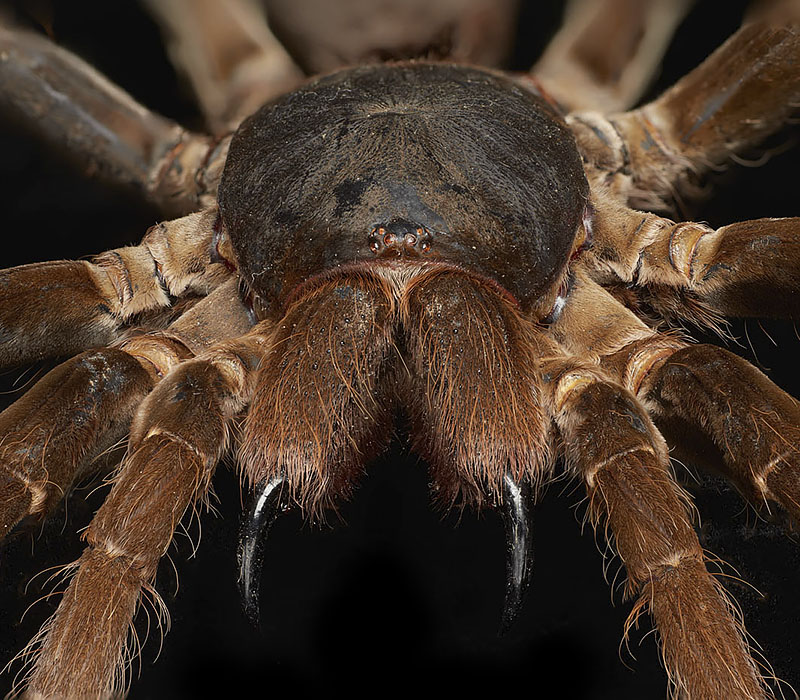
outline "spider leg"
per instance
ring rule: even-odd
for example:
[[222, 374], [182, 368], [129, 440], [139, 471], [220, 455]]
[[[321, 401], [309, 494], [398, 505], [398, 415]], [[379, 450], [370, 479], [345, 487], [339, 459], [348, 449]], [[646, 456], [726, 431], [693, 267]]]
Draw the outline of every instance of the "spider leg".
[[271, 32], [262, 8], [250, 0], [205, 0], [201, 2], [190, 0], [147, 0], [146, 5], [167, 36], [173, 61], [186, 72], [198, 98], [212, 133], [227, 133], [235, 130], [241, 120], [252, 113], [269, 99], [293, 88], [304, 78], [302, 72]]
[[585, 356], [591, 347], [607, 376], [612, 377], [643, 402], [678, 454], [690, 461], [724, 475], [755, 505], [769, 500], [779, 503], [795, 518], [800, 520], [800, 488], [796, 475], [800, 467], [800, 407], [795, 399], [778, 387], [750, 363], [728, 351], [711, 345], [689, 345], [679, 337], [656, 333], [648, 328], [625, 307], [588, 279], [578, 274], [571, 303], [551, 330], [552, 337], [577, 356]]
[[800, 32], [797, 25], [776, 26], [766, 22], [756, 22], [744, 26], [700, 65], [654, 101], [632, 111], [606, 116], [596, 112], [576, 112], [568, 117], [594, 186], [608, 188], [620, 202], [648, 209], [670, 207], [681, 188], [690, 187], [697, 175], [725, 163], [730, 155], [756, 145], [783, 126], [800, 104], [800, 73], [795, 69], [800, 56]]
[[250, 324], [246, 311], [238, 299], [236, 281], [231, 280], [184, 314], [165, 331], [133, 337], [116, 347], [102, 348], [85, 352], [61, 364], [46, 375], [29, 391], [0, 414], [0, 540], [24, 517], [43, 518], [61, 499], [78, 476], [85, 474], [97, 457], [123, 437], [138, 406], [164, 374], [172, 367], [223, 337], [235, 337], [245, 332]]
[[551, 377], [553, 411], [570, 467], [583, 478], [589, 499], [589, 518], [596, 529], [604, 523], [627, 571], [627, 595], [639, 594], [629, 624], [646, 608], [653, 618], [659, 631], [665, 665], [678, 694], [694, 698], [715, 698], [748, 699], [769, 697], [751, 656], [742, 631], [720, 586], [706, 569], [702, 547], [691, 524], [689, 498], [672, 478], [666, 445], [641, 404], [624, 388], [606, 379], [596, 370], [567, 365], [559, 368], [556, 364], [546, 368]]
[[549, 336], [560, 345], [563, 356], [546, 362], [543, 369], [549, 379], [547, 393], [569, 466], [584, 479], [589, 499], [589, 518], [596, 529], [603, 523], [628, 573], [627, 595], [639, 595], [628, 624], [632, 625], [643, 610], [648, 609], [659, 631], [664, 662], [678, 695], [695, 698], [772, 698], [761, 679], [742, 630], [722, 587], [707, 571], [703, 551], [691, 523], [691, 499], [675, 482], [670, 470], [667, 445], [640, 401], [654, 366], [686, 345], [680, 339], [656, 334], [606, 292], [576, 271], [576, 280], [562, 316], [551, 327]]
[[38, 136], [76, 161], [80, 168], [115, 183], [134, 187], [170, 215], [181, 215], [213, 204], [230, 137], [217, 140], [188, 131], [176, 123], [147, 109], [75, 55], [32, 32], [11, 29], [0, 25], [0, 107], [26, 126], [34, 125]]
[[666, 435], [685, 447], [692, 460], [728, 477], [751, 502], [758, 504], [774, 501], [783, 506], [795, 520], [800, 521], [800, 451], [797, 446], [800, 441], [800, 404], [748, 362], [724, 349], [708, 345], [689, 346], [659, 361], [642, 384], [641, 394]]
[[206, 495], [214, 469], [228, 443], [230, 422], [249, 400], [254, 371], [268, 349], [272, 323], [263, 321], [245, 336], [216, 345], [195, 359], [178, 364], [144, 401], [132, 425], [129, 452], [117, 474], [112, 489], [84, 535], [88, 543], [56, 613], [27, 651], [34, 663], [27, 676], [27, 692], [34, 697], [109, 697], [119, 695], [125, 686], [126, 637], [143, 590], [149, 591], [159, 561], [169, 546], [175, 529], [187, 508]]
[[619, 206], [613, 198], [600, 193], [593, 198], [596, 208], [593, 224], [594, 245], [586, 251], [585, 260], [600, 281], [621, 280], [668, 320], [685, 320], [715, 327], [723, 316], [798, 319], [800, 314], [796, 291], [800, 286], [800, 218], [767, 218], [734, 223], [714, 230], [703, 224], [691, 222], [675, 222], [656, 215]]
[[143, 312], [168, 307], [173, 297], [192, 291], [205, 294], [230, 276], [234, 258], [227, 235], [214, 208], [155, 226], [149, 230], [139, 245], [111, 250], [101, 254], [92, 261], [57, 261], [29, 264], [0, 271], [0, 366], [18, 365], [46, 357], [73, 354], [90, 347], [107, 345], [120, 336], [122, 326]]
[[693, 0], [603, 0], [573, 0], [567, 4], [564, 23], [531, 71], [533, 78], [541, 84], [545, 92], [569, 111], [591, 109], [612, 112], [628, 108], [635, 103], [656, 71], [677, 26], [693, 4]]

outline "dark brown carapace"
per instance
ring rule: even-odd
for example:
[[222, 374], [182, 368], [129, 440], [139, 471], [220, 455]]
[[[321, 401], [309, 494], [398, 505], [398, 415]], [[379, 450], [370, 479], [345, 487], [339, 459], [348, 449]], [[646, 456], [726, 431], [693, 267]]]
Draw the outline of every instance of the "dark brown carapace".
[[218, 195], [222, 216], [228, 228], [244, 280], [276, 319], [296, 289], [314, 277], [346, 270], [367, 270], [382, 262], [439, 264], [461, 269], [503, 289], [525, 312], [553, 306], [553, 289], [561, 278], [588, 200], [588, 187], [574, 138], [561, 117], [542, 99], [503, 74], [463, 66], [420, 62], [359, 67], [324, 77], [265, 106], [244, 122], [233, 138]]

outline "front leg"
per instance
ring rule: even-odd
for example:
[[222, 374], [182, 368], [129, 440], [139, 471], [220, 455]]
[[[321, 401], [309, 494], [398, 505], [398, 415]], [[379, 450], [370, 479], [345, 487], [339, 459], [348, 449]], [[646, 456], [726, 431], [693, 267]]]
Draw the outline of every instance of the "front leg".
[[569, 465], [584, 481], [589, 499], [589, 518], [595, 529], [604, 528], [629, 574], [625, 593], [639, 597], [628, 620], [628, 628], [635, 624], [641, 612], [649, 611], [660, 634], [664, 663], [677, 696], [698, 700], [715, 699], [756, 700], [775, 697], [760, 677], [740, 625], [720, 584], [706, 570], [704, 554], [690, 521], [690, 499], [672, 478], [666, 445], [639, 402], [627, 390], [606, 380], [597, 371], [568, 365], [550, 365], [552, 411], [563, 441]]
[[64, 153], [86, 172], [118, 185], [131, 186], [171, 215], [182, 215], [213, 203], [230, 136], [217, 140], [187, 130], [178, 124], [146, 108], [78, 57], [33, 32], [12, 29], [0, 23], [0, 109], [27, 127], [33, 125], [36, 135], [57, 151]]
[[605, 115], [595, 112], [575, 112], [568, 117], [587, 165], [592, 186], [607, 188], [622, 203], [649, 209], [672, 207], [681, 190], [692, 185], [698, 175], [727, 162], [730, 156], [760, 144], [766, 137], [780, 129], [794, 113], [800, 100], [800, 74], [796, 68], [800, 55], [800, 32], [797, 25], [777, 26], [761, 20], [743, 27], [705, 61], [657, 99], [635, 110], [619, 114]]
[[136, 409], [153, 387], [172, 367], [225, 337], [234, 337], [246, 332], [250, 325], [246, 310], [239, 300], [236, 279], [230, 281], [187, 311], [164, 331], [136, 335], [118, 346], [87, 351], [59, 365], [40, 380], [29, 391], [0, 414], [0, 541], [23, 517], [42, 519], [68, 493], [75, 481], [98, 467], [98, 457], [125, 436]]
[[116, 697], [125, 692], [128, 631], [142, 595], [153, 594], [152, 583], [159, 560], [167, 551], [176, 528], [188, 506], [206, 497], [216, 464], [227, 447], [231, 420], [249, 400], [253, 372], [266, 352], [271, 324], [264, 322], [236, 341], [224, 342], [198, 358], [178, 365], [144, 402], [131, 429], [130, 454], [122, 464], [108, 496], [84, 535], [89, 545], [82, 556], [56, 613], [26, 651], [32, 665], [25, 677], [27, 698], [75, 697], [96, 699]]

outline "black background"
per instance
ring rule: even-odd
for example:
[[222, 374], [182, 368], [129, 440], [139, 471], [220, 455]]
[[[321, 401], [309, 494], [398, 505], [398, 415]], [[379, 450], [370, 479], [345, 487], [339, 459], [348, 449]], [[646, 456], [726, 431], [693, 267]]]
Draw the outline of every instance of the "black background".
[[[130, 698], [173, 698], [241, 695], [255, 682], [269, 696], [346, 693], [423, 692], [454, 695], [521, 692], [531, 697], [598, 698], [664, 698], [666, 681], [648, 625], [632, 632], [629, 647], [621, 646], [622, 627], [630, 609], [617, 588], [613, 596], [603, 576], [603, 558], [589, 528], [581, 535], [581, 490], [562, 481], [551, 486], [536, 511], [536, 566], [527, 603], [513, 631], [503, 638], [496, 637], [503, 596], [504, 550], [501, 522], [494, 513], [444, 516], [431, 508], [424, 465], [406, 452], [404, 438], [397, 439], [390, 454], [374, 464], [355, 497], [325, 529], [310, 528], [294, 513], [278, 519], [266, 552], [261, 630], [251, 630], [238, 608], [235, 555], [240, 503], [239, 481], [230, 469], [220, 468], [215, 479], [217, 515], [203, 513], [201, 538], [196, 522], [188, 529], [198, 551], [181, 535], [169, 553], [179, 574], [165, 561], [156, 584], [170, 611], [172, 627], [162, 646], [154, 629], [135, 668]], [[0, 123], [0, 267], [54, 258], [78, 258], [138, 240], [160, 215], [130, 195], [84, 179], [17, 126]], [[746, 584], [731, 576], [723, 581], [744, 610], [745, 622], [779, 676], [800, 689], [800, 599], [797, 544], [777, 519], [761, 519], [722, 481], [680, 470], [700, 509], [702, 544], [733, 566]], [[89, 60], [148, 106], [197, 129], [201, 124], [188, 89], [180, 83], [164, 54], [155, 26], [134, 2], [81, 1], [13, 3], [26, 16], [52, 22], [55, 39]], [[26, 608], [51, 589], [40, 571], [72, 561], [83, 548], [76, 533], [85, 526], [106, 492], [82, 486], [36, 535], [11, 540], [0, 556], [0, 664], [16, 654], [53, 610], [58, 598], [38, 602], [20, 619]], [[789, 149], [759, 169], [736, 167], [718, 177], [714, 196], [690, 214], [716, 227], [738, 219], [799, 215], [796, 193], [797, 150]], [[680, 28], [650, 95], [656, 94], [694, 66], [738, 27], [746, 2], [700, 3]], [[754, 362], [795, 396], [800, 396], [800, 381], [795, 366], [800, 344], [791, 323], [735, 323], [732, 349]], [[561, 2], [530, 2], [521, 15], [514, 68], [531, 64], [559, 23]], [[25, 385], [42, 367], [4, 373], [0, 378], [6, 391]], [[0, 692], [9, 689], [13, 671], [0, 675]], [[611, 560], [606, 576], [613, 583], [619, 564]], [[147, 620], [140, 615], [138, 630], [144, 636]], [[788, 131], [774, 142], [781, 144], [794, 137]], [[0, 395], [7, 404], [16, 394]]]

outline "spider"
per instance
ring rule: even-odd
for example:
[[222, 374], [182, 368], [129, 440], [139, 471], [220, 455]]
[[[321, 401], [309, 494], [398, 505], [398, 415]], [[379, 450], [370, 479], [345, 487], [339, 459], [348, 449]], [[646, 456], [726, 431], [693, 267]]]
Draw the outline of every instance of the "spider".
[[[587, 255], [591, 254], [591, 249], [587, 249], [589, 250], [583, 252], [582, 255]], [[434, 240], [434, 246], [435, 244], [435, 237]], [[595, 240], [595, 245], [596, 243], [596, 238]], [[577, 263], [575, 264], [579, 264], [581, 263]]]

